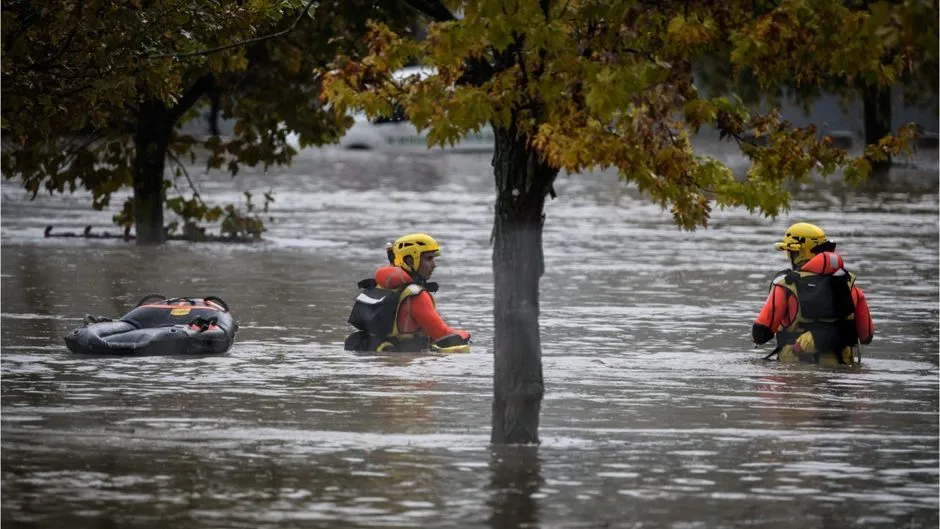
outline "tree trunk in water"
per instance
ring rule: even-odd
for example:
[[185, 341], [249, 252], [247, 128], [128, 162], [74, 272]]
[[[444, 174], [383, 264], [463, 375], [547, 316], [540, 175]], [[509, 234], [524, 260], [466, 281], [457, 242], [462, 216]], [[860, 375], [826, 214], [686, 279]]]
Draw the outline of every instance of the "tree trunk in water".
[[490, 464], [491, 479], [489, 488], [490, 498], [488, 502], [491, 514], [488, 521], [491, 529], [516, 529], [522, 527], [539, 527], [539, 500], [534, 497], [544, 482], [540, 474], [540, 464], [537, 446], [504, 446], [493, 446]]
[[494, 308], [494, 392], [491, 442], [495, 444], [520, 444], [537, 443], [540, 407], [544, 392], [539, 327], [539, 281], [544, 269], [542, 246], [543, 212], [546, 194], [553, 193], [552, 184], [558, 171], [539, 161], [535, 152], [528, 148], [525, 140], [517, 137], [514, 127], [495, 130], [494, 172], [497, 191], [493, 236]]
[[[865, 145], [874, 144], [887, 135], [891, 133], [892, 112], [891, 105], [891, 89], [864, 86], [863, 91]], [[892, 163], [890, 159], [880, 162], [872, 162], [872, 175], [883, 176]]]
[[169, 111], [161, 101], [149, 101], [141, 105], [138, 114], [137, 127], [134, 138], [136, 153], [134, 164], [133, 184], [134, 190], [133, 206], [137, 245], [155, 245], [165, 243], [165, 235], [163, 223], [164, 203], [164, 177], [165, 157], [171, 134], [172, 126]]

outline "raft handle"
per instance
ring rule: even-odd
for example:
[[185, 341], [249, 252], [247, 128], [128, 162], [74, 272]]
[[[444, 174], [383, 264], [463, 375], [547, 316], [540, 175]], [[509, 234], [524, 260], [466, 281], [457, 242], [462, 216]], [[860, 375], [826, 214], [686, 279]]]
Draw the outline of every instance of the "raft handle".
[[136, 307], [139, 307], [143, 305], [148, 301], [153, 300], [158, 300], [162, 301], [167, 299], [165, 295], [160, 294], [152, 293], [154, 294], [149, 294], [145, 296], [137, 303]]
[[230, 310], [226, 302], [221, 298], [217, 296], [206, 296], [203, 301], [209, 301], [214, 303], [220, 306], [227, 312], [231, 311]]
[[192, 298], [184, 297], [176, 297], [178, 298], [165, 299], [166, 304], [171, 304], [176, 303], [181, 301], [185, 301], [189, 303], [191, 305], [195, 305], [196, 301]]

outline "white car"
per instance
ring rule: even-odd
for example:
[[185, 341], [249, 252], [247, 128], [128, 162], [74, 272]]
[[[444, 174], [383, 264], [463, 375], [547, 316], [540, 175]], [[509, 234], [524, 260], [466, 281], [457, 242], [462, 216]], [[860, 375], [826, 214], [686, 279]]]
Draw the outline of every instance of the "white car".
[[339, 141], [339, 146], [347, 149], [425, 152], [438, 150], [471, 152], [490, 151], [494, 149], [494, 135], [491, 127], [487, 125], [476, 132], [469, 133], [461, 140], [453, 145], [447, 145], [443, 147], [428, 147], [426, 130], [420, 132], [416, 130], [415, 126], [405, 119], [369, 121], [364, 114], [353, 115], [355, 122]]
[[[369, 150], [378, 150], [396, 152], [415, 152], [452, 151], [473, 152], [490, 151], [494, 150], [494, 135], [491, 126], [487, 124], [478, 131], [469, 133], [459, 142], [441, 147], [428, 147], [426, 130], [419, 132], [408, 120], [400, 110], [396, 115], [388, 119], [370, 120], [362, 113], [353, 114], [354, 123], [339, 141], [339, 146], [346, 149]], [[393, 79], [400, 80], [413, 76], [425, 77], [434, 73], [433, 68], [419, 67], [408, 67], [393, 73]]]
[[[388, 119], [370, 120], [362, 113], [353, 114], [354, 123], [337, 143], [341, 148], [355, 150], [369, 150], [410, 153], [443, 151], [454, 152], [485, 152], [494, 150], [494, 135], [490, 124], [485, 125], [478, 131], [469, 133], [460, 141], [453, 145], [429, 148], [427, 142], [427, 130], [418, 132], [413, 124], [408, 121], [402, 112], [397, 112], [395, 116]], [[199, 138], [204, 138], [212, 134], [209, 126], [210, 118], [208, 110], [204, 109], [199, 119], [182, 126], [179, 132]], [[422, 78], [433, 73], [434, 69], [423, 67], [408, 67], [394, 73], [392, 78], [399, 80], [416, 75]], [[235, 121], [231, 119], [219, 119], [218, 124], [220, 135], [224, 137], [232, 137]], [[287, 135], [287, 143], [297, 151], [301, 151], [298, 135], [290, 131]]]

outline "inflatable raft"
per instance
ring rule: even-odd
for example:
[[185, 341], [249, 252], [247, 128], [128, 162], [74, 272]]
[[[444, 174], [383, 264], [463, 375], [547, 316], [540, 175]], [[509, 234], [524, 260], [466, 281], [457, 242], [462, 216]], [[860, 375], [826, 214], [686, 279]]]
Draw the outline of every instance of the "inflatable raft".
[[224, 353], [232, 346], [238, 326], [231, 314], [227, 305], [221, 298], [211, 296], [203, 298], [167, 298], [161, 295], [148, 295], [141, 300], [135, 308], [117, 320], [88, 315], [83, 326], [73, 330], [63, 338], [70, 352], [80, 354], [111, 355], [191, 355]]

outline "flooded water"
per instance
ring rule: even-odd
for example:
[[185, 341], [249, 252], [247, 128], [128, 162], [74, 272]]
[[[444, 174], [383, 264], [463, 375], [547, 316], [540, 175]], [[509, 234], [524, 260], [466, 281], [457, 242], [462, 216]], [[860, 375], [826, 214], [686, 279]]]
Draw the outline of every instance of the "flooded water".
[[[541, 326], [546, 390], [539, 447], [493, 447], [488, 444], [492, 382], [492, 273], [489, 241], [494, 193], [488, 155], [393, 156], [330, 150], [304, 152], [293, 168], [266, 175], [195, 176], [204, 197], [237, 202], [243, 190], [276, 192], [265, 241], [254, 245], [172, 244], [150, 249], [112, 240], [42, 239], [42, 229], [108, 228], [111, 212], [91, 212], [84, 197], [41, 197], [31, 204], [15, 183], [2, 183], [2, 452], [2, 522], [5, 527], [128, 527], [223, 528], [292, 527], [625, 528], [935, 528], [938, 524], [938, 236], [938, 187], [935, 151], [916, 169], [897, 169], [888, 183], [851, 191], [823, 183], [799, 190], [791, 213], [772, 222], [737, 210], [716, 212], [709, 230], [678, 232], [667, 215], [609, 175], [560, 176], [557, 199], [547, 205]], [[764, 300], [771, 276], [787, 264], [772, 246], [789, 223], [806, 220], [824, 226], [868, 295], [877, 331], [859, 369], [781, 365], [761, 360], [770, 348], [753, 349], [750, 325]], [[441, 285], [437, 303], [448, 323], [474, 333], [470, 355], [365, 355], [341, 350], [356, 282], [384, 261], [383, 243], [411, 230], [431, 232], [444, 247], [435, 278]], [[68, 353], [61, 337], [87, 313], [117, 316], [149, 293], [224, 297], [241, 326], [234, 348], [215, 357], [82, 358]]]

